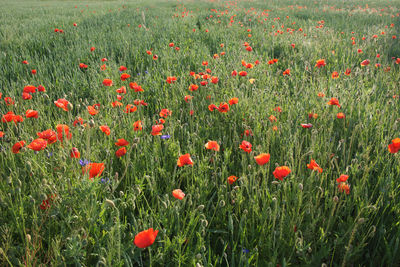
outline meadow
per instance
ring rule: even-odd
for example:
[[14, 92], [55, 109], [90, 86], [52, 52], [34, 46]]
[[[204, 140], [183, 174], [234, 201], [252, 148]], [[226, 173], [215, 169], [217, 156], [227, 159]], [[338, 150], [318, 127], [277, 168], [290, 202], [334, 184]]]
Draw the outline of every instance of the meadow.
[[357, 0], [347, 1], [332, 0], [174, 1], [52, 1], [2, 0], [0, 9], [0, 266], [373, 266], [400, 266], [400, 32], [400, 1]]

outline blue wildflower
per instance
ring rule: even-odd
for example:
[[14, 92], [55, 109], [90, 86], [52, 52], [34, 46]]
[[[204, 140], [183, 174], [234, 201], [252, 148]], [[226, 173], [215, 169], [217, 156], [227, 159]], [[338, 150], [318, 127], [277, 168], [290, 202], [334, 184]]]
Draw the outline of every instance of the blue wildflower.
[[168, 135], [163, 135], [162, 134], [161, 139], [168, 139], [172, 136]]
[[90, 161], [85, 159], [82, 160], [81, 158], [79, 161], [79, 164], [83, 167], [90, 163]]

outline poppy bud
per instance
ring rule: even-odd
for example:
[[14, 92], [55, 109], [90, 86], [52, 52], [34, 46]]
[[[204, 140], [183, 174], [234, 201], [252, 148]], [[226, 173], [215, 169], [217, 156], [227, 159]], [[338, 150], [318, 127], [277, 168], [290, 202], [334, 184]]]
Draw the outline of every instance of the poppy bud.
[[339, 198], [336, 196], [334, 196], [333, 199], [334, 202], [337, 203], [339, 202]]
[[203, 211], [205, 207], [204, 205], [200, 205], [196, 208], [200, 211]]
[[31, 236], [28, 234], [26, 234], [26, 238], [28, 243], [32, 242], [31, 241]]
[[113, 201], [106, 198], [105, 202], [106, 202], [107, 205], [113, 208], [116, 208], [115, 203]]
[[196, 259], [200, 260], [202, 257], [202, 255], [200, 253], [196, 255]]
[[359, 224], [363, 224], [365, 222], [365, 218], [359, 218], [357, 223]]
[[93, 119], [89, 120], [89, 125], [90, 127], [94, 127], [95, 125], [95, 123]]
[[246, 215], [248, 214], [248, 210], [246, 209], [242, 212]]
[[301, 183], [300, 182], [298, 186], [300, 191], [303, 191], [303, 184]]
[[201, 220], [201, 224], [203, 228], [204, 226], [204, 228], [208, 226], [208, 221], [204, 219], [205, 220]]
[[68, 105], [68, 110], [72, 110], [73, 109], [73, 105], [71, 103], [68, 103], [67, 107]]
[[219, 204], [220, 207], [224, 207], [225, 205], [225, 201], [223, 200], [221, 200]]

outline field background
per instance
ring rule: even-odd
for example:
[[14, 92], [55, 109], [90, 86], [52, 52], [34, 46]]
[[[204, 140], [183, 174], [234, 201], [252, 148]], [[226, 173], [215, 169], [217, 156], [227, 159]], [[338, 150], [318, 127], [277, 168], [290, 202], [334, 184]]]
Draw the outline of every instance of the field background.
[[[400, 135], [399, 90], [400, 72], [392, 57], [400, 57], [400, 1], [280, 1], [0, 1], [0, 115], [11, 111], [22, 116], [27, 109], [38, 110], [39, 119], [26, 118], [22, 123], [0, 123], [0, 130], [6, 134], [0, 140], [0, 265], [143, 266], [297, 266], [342, 265], [391, 266], [400, 265], [400, 157], [388, 152], [388, 144]], [[28, 144], [37, 137], [35, 133], [55, 128], [57, 124], [68, 124], [73, 139], [52, 144], [38, 154], [25, 148], [18, 154], [12, 154], [11, 146], [24, 139]], [[79, 160], [70, 158], [71, 147], [77, 147], [83, 159], [105, 163], [104, 173], [93, 181], [84, 175]], [[144, 100], [149, 104], [130, 114], [123, 113], [124, 108], [112, 108], [110, 103], [116, 100], [115, 90], [124, 85], [129, 91], [123, 100], [124, 106], [136, 99]], [[193, 92], [187, 90], [190, 84], [200, 82], [189, 75], [191, 71], [200, 72], [210, 68], [219, 81]], [[155, 243], [146, 249], [139, 249], [132, 243], [136, 234], [150, 227], [159, 230]], [[173, 113], [165, 121], [163, 133], [172, 137], [164, 140], [150, 134], [152, 125], [160, 118], [159, 111], [166, 107]], [[210, 112], [207, 105], [229, 101], [234, 96], [240, 100], [228, 113]], [[34, 93], [32, 100], [21, 100], [23, 87], [30, 84], [46, 86], [46, 93]], [[281, 182], [271, 174], [276, 166], [288, 165], [293, 172]], [[123, 137], [131, 143], [125, 156], [117, 159], [115, 141]], [[341, 174], [349, 174], [350, 194], [339, 192], [336, 181]], [[58, 98], [66, 98], [74, 107], [66, 113], [53, 104]], [[191, 153], [193, 166], [176, 167], [178, 156]], [[270, 163], [258, 167], [253, 157], [263, 152], [271, 155]], [[219, 141], [221, 152], [207, 151], [203, 146], [210, 140]], [[57, 195], [49, 210], [40, 210], [40, 204], [51, 194]], [[306, 168], [312, 158], [324, 169], [322, 175]], [[249, 154], [238, 148], [243, 139], [253, 143], [253, 152]], [[125, 65], [132, 78], [121, 82], [118, 67]], [[95, 127], [72, 127], [77, 115]], [[170, 192], [178, 187], [187, 194], [183, 200], [174, 199]], [[89, 115], [86, 106], [101, 103], [100, 112], [94, 116]], [[127, 86], [132, 80], [142, 86], [145, 92], [136, 93]], [[332, 96], [339, 98], [341, 109], [326, 104]], [[138, 120], [143, 122], [143, 131], [134, 133], [132, 123]], [[99, 125], [109, 125], [112, 134], [108, 137], [98, 129]], [[242, 66], [241, 60], [260, 63], [250, 70]], [[232, 70], [249, 72], [246, 77], [231, 77]], [[322, 68], [313, 67], [318, 59], [325, 59], [327, 64]], [[16, 105], [6, 106], [3, 97], [13, 97]], [[113, 87], [104, 87], [102, 81], [106, 78], [114, 80]], [[232, 175], [239, 177], [235, 184], [229, 185], [226, 178]], [[177, 83], [166, 83], [167, 76], [177, 76]], [[303, 129], [300, 123], [313, 123], [312, 129]], [[359, 65], [366, 58], [372, 63], [364, 68]], [[252, 46], [253, 52], [244, 50], [244, 41]], [[336, 119], [337, 112], [344, 112], [346, 119]], [[184, 95], [195, 96], [188, 104], [184, 100]], [[88, 64], [88, 70], [80, 70], [79, 63]], [[333, 71], [339, 72], [339, 79], [330, 78]], [[254, 136], [243, 136], [244, 130], [251, 130]], [[311, 112], [319, 114], [317, 119], [308, 119]], [[180, 48], [179, 52], [167, 45], [171, 42]], [[158, 61], [145, 53], [151, 49]], [[279, 59], [275, 65], [267, 64], [273, 58]], [[343, 75], [347, 68], [351, 68], [351, 76]], [[276, 123], [269, 120], [270, 114], [277, 117]], [[213, 54], [227, 53], [213, 60]], [[54, 33], [55, 28], [63, 29], [64, 33]], [[291, 76], [281, 75], [289, 68]], [[208, 61], [208, 67], [202, 66], [202, 61]], [[286, 28], [295, 29], [291, 35]], [[326, 97], [317, 97], [322, 91]], [[106, 70], [99, 70], [106, 63]], [[274, 110], [278, 105], [282, 112]], [[284, 31], [275, 35], [277, 29]]]

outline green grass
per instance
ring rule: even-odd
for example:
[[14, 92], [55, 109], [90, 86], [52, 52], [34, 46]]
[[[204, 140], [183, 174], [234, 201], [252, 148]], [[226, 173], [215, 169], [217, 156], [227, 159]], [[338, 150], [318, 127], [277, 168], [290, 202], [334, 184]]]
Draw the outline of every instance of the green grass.
[[[1, 1], [0, 13], [0, 116], [12, 111], [23, 116], [28, 108], [39, 112], [39, 119], [27, 118], [18, 124], [0, 122], [0, 130], [5, 134], [0, 139], [0, 265], [11, 266], [95, 266], [321, 266], [400, 266], [400, 157], [387, 151], [392, 139], [400, 137], [399, 104], [400, 67], [391, 57], [399, 58], [400, 1], [238, 1], [235, 7], [223, 1], [60, 1]], [[69, 125], [72, 140], [58, 141], [37, 153], [25, 147], [16, 155], [10, 148], [23, 139], [27, 146], [42, 130], [55, 129], [58, 124]], [[83, 173], [78, 159], [69, 158], [72, 146], [78, 148], [83, 159], [106, 164], [102, 175], [91, 180]], [[219, 78], [218, 84], [210, 83], [194, 92], [187, 90], [190, 84], [200, 84], [189, 73], [204, 72], [207, 67]], [[143, 250], [133, 244], [136, 234], [149, 228], [159, 230], [154, 244]], [[169, 134], [172, 138], [164, 140], [150, 134], [163, 108], [171, 109], [172, 115], [165, 119], [163, 134]], [[226, 113], [208, 110], [208, 105], [226, 102], [234, 96], [240, 100]], [[35, 92], [31, 100], [22, 100], [22, 89], [29, 84], [45, 86], [47, 92]], [[117, 159], [115, 142], [124, 137], [129, 143], [126, 156]], [[129, 114], [124, 113], [125, 106], [137, 99], [143, 100], [149, 105]], [[122, 108], [112, 108], [110, 103], [116, 100], [116, 89], [127, 86]], [[336, 180], [342, 174], [349, 175], [350, 193], [340, 192]], [[284, 165], [292, 170], [281, 182], [273, 177], [275, 167]], [[66, 98], [74, 107], [68, 113], [52, 103], [60, 98]], [[270, 161], [264, 166], [257, 165], [253, 157], [261, 153], [271, 153]], [[191, 154], [193, 166], [177, 167], [179, 155]], [[209, 140], [217, 141], [222, 149], [218, 152], [206, 150], [204, 146]], [[324, 169], [321, 174], [306, 168], [312, 158]], [[238, 148], [243, 139], [252, 143], [253, 151], [249, 154]], [[170, 192], [178, 187], [187, 194], [183, 200], [175, 199]], [[119, 68], [123, 64], [132, 78], [121, 82]], [[55, 194], [55, 199], [46, 210], [39, 209], [42, 201]], [[89, 115], [87, 105], [101, 104], [98, 115]], [[130, 81], [143, 86], [144, 92], [136, 93], [128, 87]], [[73, 127], [73, 122], [79, 115], [88, 126]], [[249, 72], [247, 77], [231, 77], [232, 70]], [[99, 125], [109, 125], [112, 134], [107, 136], [99, 130]], [[260, 61], [252, 70], [242, 67], [241, 60], [252, 63]], [[142, 120], [143, 130], [134, 133], [132, 123]], [[341, 108], [326, 104], [333, 97], [339, 98]], [[325, 59], [327, 64], [319, 69], [314, 66], [318, 59]], [[226, 182], [230, 175], [240, 177], [232, 186]], [[113, 80], [114, 86], [106, 87], [101, 83], [106, 78]], [[4, 97], [12, 97], [16, 103], [7, 107]], [[177, 76], [177, 83], [166, 83], [167, 76]], [[155, 61], [145, 51], [151, 49], [159, 58]], [[254, 50], [248, 53], [242, 45], [247, 41]], [[302, 128], [301, 123], [313, 123], [311, 130]], [[364, 68], [359, 65], [366, 58], [372, 63]], [[337, 112], [344, 112], [346, 119], [336, 119]], [[244, 130], [252, 130], [253, 136], [243, 137]], [[167, 45], [171, 42], [180, 47], [179, 52]], [[339, 71], [339, 79], [330, 78], [333, 71]], [[194, 96], [188, 104], [184, 100], [185, 94]], [[317, 119], [308, 119], [311, 112], [319, 114]], [[80, 70], [79, 63], [88, 64], [88, 69]], [[343, 75], [346, 68], [351, 68], [351, 76]], [[267, 64], [273, 58], [279, 59], [275, 65]], [[278, 118], [275, 123], [268, 119], [271, 114]], [[213, 54], [227, 53], [213, 60]], [[315, 28], [322, 19], [324, 28]], [[55, 28], [63, 29], [64, 33], [54, 33]], [[291, 76], [281, 75], [289, 68]], [[291, 34], [287, 32], [287, 27], [296, 30]], [[202, 61], [208, 61], [208, 67], [202, 66]], [[99, 70], [104, 63], [107, 70]], [[281, 113], [274, 110], [279, 105]], [[188, 16], [180, 17], [187, 10]]]

